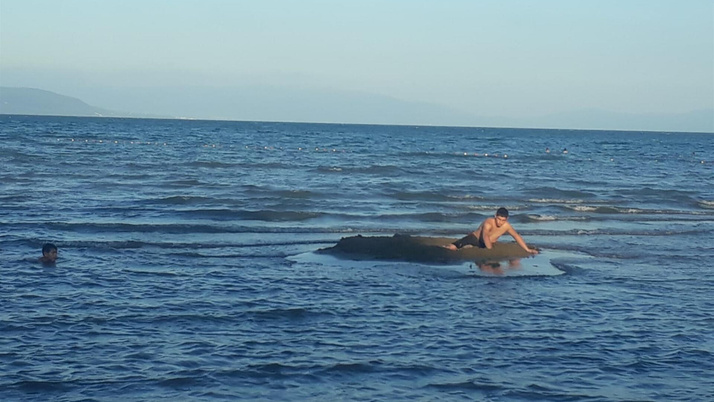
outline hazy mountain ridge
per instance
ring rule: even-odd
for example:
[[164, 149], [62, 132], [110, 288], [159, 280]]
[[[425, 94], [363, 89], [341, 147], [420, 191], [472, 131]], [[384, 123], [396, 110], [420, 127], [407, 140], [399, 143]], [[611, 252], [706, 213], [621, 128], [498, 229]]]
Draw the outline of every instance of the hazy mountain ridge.
[[[491, 127], [624, 130], [629, 131], [682, 131], [714, 133], [714, 110], [703, 110], [684, 113], [660, 114], [635, 114], [596, 110], [581, 110], [528, 118], [484, 116], [431, 103], [406, 101], [386, 96], [367, 93], [260, 86], [248, 86], [237, 88], [154, 88], [138, 89], [126, 88], [100, 91], [103, 97], [96, 98], [113, 104], [107, 109], [93, 106], [77, 98], [33, 88], [0, 87], [0, 114], [56, 115], [75, 116], [185, 118], [217, 120], [276, 121], [334, 123], [427, 125]], [[118, 112], [110, 109], [121, 110], [136, 109], [129, 112]]]
[[79, 99], [39, 89], [31, 88], [0, 87], [0, 114], [23, 114], [81, 116], [105, 116], [114, 115], [114, 113], [97, 107], [92, 106]]
[[14, 87], [0, 87], [0, 114], [29, 115], [66, 116], [93, 117], [163, 117], [129, 112], [119, 112], [91, 105], [80, 99], [36, 88]]

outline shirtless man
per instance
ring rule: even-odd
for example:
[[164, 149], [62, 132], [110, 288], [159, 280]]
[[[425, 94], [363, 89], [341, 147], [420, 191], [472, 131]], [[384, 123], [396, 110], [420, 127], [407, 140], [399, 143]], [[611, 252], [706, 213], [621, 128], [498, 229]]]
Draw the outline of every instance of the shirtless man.
[[42, 248], [42, 257], [40, 257], [38, 261], [43, 264], [48, 265], [54, 265], [57, 259], [58, 255], [57, 256], [58, 249], [54, 244], [50, 243], [45, 243]]
[[529, 253], [537, 254], [538, 250], [528, 247], [522, 238], [508, 222], [508, 210], [505, 208], [499, 208], [494, 217], [486, 218], [477, 229], [477, 230], [460, 239], [455, 242], [444, 247], [451, 250], [457, 250], [464, 247], [475, 247], [491, 249], [493, 246], [504, 233], [507, 233], [513, 237], [518, 245]]

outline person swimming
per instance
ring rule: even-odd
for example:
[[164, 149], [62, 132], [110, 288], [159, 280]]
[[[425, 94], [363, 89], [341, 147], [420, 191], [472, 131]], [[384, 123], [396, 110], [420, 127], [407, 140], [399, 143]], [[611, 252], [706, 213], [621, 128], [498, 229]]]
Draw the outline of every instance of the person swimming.
[[58, 257], [58, 248], [52, 243], [45, 243], [42, 248], [42, 256], [37, 261], [45, 265], [54, 265]]

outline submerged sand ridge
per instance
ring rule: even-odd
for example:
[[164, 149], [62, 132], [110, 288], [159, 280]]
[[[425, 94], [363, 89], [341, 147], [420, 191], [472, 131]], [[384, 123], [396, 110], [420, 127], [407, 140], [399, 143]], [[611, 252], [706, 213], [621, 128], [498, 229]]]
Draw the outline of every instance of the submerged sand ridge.
[[329, 254], [337, 257], [354, 260], [391, 260], [428, 263], [461, 263], [465, 261], [480, 262], [506, 260], [516, 258], [523, 258], [533, 256], [514, 243], [495, 243], [492, 249], [475, 248], [464, 248], [454, 251], [442, 247], [457, 240], [452, 238], [410, 236], [410, 235], [395, 234], [394, 236], [355, 236], [342, 238], [335, 246], [318, 250], [317, 253]]

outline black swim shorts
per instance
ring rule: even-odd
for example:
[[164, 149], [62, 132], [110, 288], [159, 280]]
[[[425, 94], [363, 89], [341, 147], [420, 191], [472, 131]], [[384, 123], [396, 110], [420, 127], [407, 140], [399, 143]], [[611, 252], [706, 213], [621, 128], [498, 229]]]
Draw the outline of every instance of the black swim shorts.
[[458, 248], [462, 248], [466, 245], [470, 245], [481, 248], [486, 248], [486, 246], [481, 239], [478, 238], [472, 233], [452, 243]]

